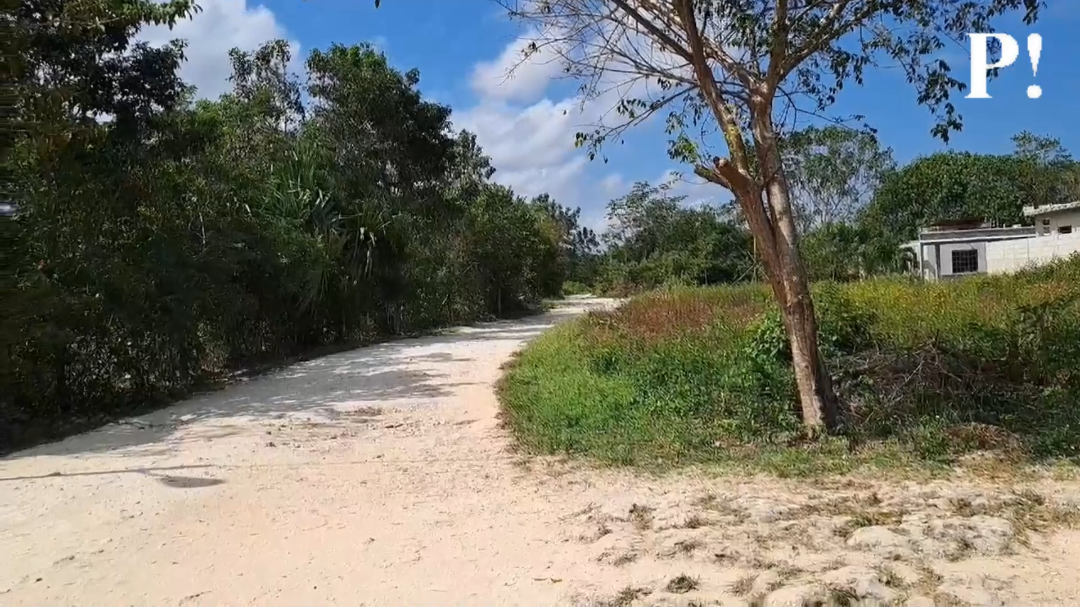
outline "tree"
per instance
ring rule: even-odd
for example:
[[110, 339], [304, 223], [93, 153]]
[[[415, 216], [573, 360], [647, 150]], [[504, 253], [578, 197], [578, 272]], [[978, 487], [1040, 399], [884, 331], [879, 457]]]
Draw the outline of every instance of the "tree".
[[[527, 56], [545, 52], [563, 63], [567, 75], [581, 80], [585, 99], [609, 100], [623, 120], [578, 136], [594, 156], [601, 146], [661, 110], [668, 111], [667, 127], [674, 137], [669, 150], [672, 156], [693, 164], [696, 175], [731, 191], [752, 231], [770, 285], [782, 311], [805, 426], [812, 432], [835, 427], [838, 419], [836, 396], [818, 346], [816, 316], [801, 258], [790, 183], [784, 170], [780, 146], [785, 117], [798, 121], [804, 112], [820, 114], [830, 107], [847, 81], [861, 82], [865, 70], [888, 58], [896, 61], [916, 90], [918, 102], [928, 107], [938, 119], [932, 133], [944, 139], [963, 124], [949, 96], [964, 87], [938, 52], [969, 31], [988, 31], [995, 16], [1023, 7], [1029, 24], [1036, 18], [1041, 0], [737, 0], [501, 0], [512, 16], [538, 35], [526, 48]], [[718, 131], [727, 148], [727, 157], [712, 156], [690, 136], [696, 130], [708, 135]]]
[[967, 152], [943, 152], [920, 158], [887, 176], [860, 217], [861, 226], [896, 244], [917, 238], [919, 229], [931, 223], [944, 220], [973, 219], [987, 221], [999, 226], [1006, 226], [1025, 223], [1022, 208], [1037, 198], [1040, 186], [1031, 161], [1017, 156], [980, 155]]
[[1080, 162], [1074, 161], [1070, 153], [1057, 138], [1035, 135], [1026, 130], [1012, 137], [1014, 145], [1014, 155], [1024, 161], [1022, 179], [1029, 194], [1025, 204], [1037, 206], [1072, 201], [1080, 199]]
[[806, 260], [808, 271], [814, 280], [851, 281], [875, 275], [898, 273], [907, 270], [909, 249], [901, 249], [899, 241], [861, 223], [833, 223], [818, 227], [806, 233], [800, 242], [802, 253]]
[[3, 64], [16, 85], [5, 87], [15, 128], [3, 132], [4, 169], [12, 186], [0, 202], [12, 201], [18, 212], [0, 218], [0, 388], [0, 452], [23, 441], [100, 422], [138, 406], [178, 397], [197, 384], [248, 364], [331, 343], [354, 343], [527, 309], [540, 301], [542, 280], [559, 254], [556, 223], [537, 206], [488, 182], [493, 169], [471, 134], [450, 135], [449, 108], [424, 99], [416, 89], [418, 72], [399, 73], [367, 45], [337, 46], [310, 54], [307, 86], [290, 70], [289, 46], [275, 40], [252, 52], [232, 51], [233, 89], [218, 99], [193, 101], [195, 90], [180, 78], [181, 42], [154, 48], [133, 41], [140, 25], [182, 17], [191, 3], [130, 0], [24, 2], [3, 26], [5, 48], [18, 48], [17, 60]]
[[652, 185], [646, 182], [638, 182], [629, 193], [610, 202], [608, 208], [609, 230], [603, 235], [607, 248], [603, 280], [608, 289], [629, 288], [654, 288], [671, 281], [694, 284], [728, 283], [746, 279], [752, 275], [753, 261], [748, 233], [721, 209], [710, 207], [687, 208], [683, 206], [686, 196], [671, 196], [670, 184]]
[[1046, 165], [1065, 164], [1070, 164], [1073, 160], [1069, 151], [1064, 147], [1059, 139], [1034, 134], [1028, 131], [1023, 131], [1011, 138], [1014, 145], [1014, 155]]
[[559, 204], [548, 194], [544, 193], [535, 197], [531, 202], [540, 212], [542, 217], [551, 228], [553, 240], [558, 243], [558, 256], [546, 282], [545, 295], [554, 296], [560, 294], [563, 283], [569, 280], [581, 280], [590, 271], [587, 267], [599, 244], [596, 234], [590, 228], [580, 225], [581, 208], [572, 209]]
[[853, 220], [861, 207], [865, 205], [882, 180], [883, 176], [895, 168], [891, 148], [882, 149], [875, 135], [865, 131], [832, 125], [821, 128], [812, 126], [789, 135], [782, 141], [783, 165], [790, 183], [797, 226], [801, 234], [814, 228]]

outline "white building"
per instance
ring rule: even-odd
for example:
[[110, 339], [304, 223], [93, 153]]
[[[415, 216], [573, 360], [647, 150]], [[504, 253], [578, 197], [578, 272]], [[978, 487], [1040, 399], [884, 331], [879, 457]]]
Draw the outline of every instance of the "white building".
[[946, 279], [975, 274], [1006, 273], [1080, 252], [1080, 201], [1068, 203], [1023, 208], [1024, 215], [1034, 219], [1034, 226], [993, 227], [984, 222], [968, 220], [941, 222], [921, 229], [918, 240], [903, 245], [915, 253], [916, 270], [927, 280]]

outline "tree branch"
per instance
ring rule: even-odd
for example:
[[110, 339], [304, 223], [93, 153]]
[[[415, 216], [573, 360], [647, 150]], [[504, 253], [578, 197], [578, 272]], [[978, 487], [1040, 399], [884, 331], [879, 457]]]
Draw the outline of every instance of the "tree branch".
[[[746, 148], [738, 122], [727, 107], [705, 55], [704, 46], [696, 21], [692, 0], [675, 0], [691, 49], [692, 57], [691, 64], [694, 70], [701, 90], [718, 121], [735, 165], [743, 170], [749, 166]], [[744, 176], [749, 178], [749, 173]]]
[[788, 48], [788, 0], [777, 0], [773, 23], [774, 23], [769, 65], [767, 71], [765, 80], [769, 88], [774, 88], [779, 82]]
[[679, 55], [688, 62], [692, 62], [691, 52], [666, 33], [661, 30], [654, 24], [650, 20], [645, 18], [637, 9], [630, 7], [626, 0], [612, 0], [615, 5], [645, 29], [658, 40], [669, 47], [672, 52]]

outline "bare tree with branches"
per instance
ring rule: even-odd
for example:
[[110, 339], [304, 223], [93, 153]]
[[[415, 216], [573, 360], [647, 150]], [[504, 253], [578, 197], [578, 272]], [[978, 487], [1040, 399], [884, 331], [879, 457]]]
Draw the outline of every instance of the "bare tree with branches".
[[[610, 109], [597, 117], [598, 128], [576, 137], [593, 158], [604, 144], [660, 112], [665, 112], [671, 157], [691, 164], [696, 175], [731, 191], [748, 223], [787, 329], [804, 424], [811, 433], [837, 426], [838, 402], [817, 344], [817, 324], [807, 278], [798, 252], [796, 223], [778, 144], [786, 129], [815, 116], [836, 122], [861, 119], [826, 116], [845, 82], [861, 83], [865, 69], [889, 62], [900, 68], [916, 91], [918, 103], [927, 106], [937, 119], [933, 133], [947, 142], [949, 133], [961, 129], [961, 119], [949, 97], [966, 86], [953, 77], [942, 51], [950, 44], [962, 45], [965, 32], [992, 32], [991, 21], [1006, 12], [1023, 9], [1025, 22], [1033, 23], [1044, 0], [498, 0], [514, 19], [524, 23], [532, 34], [522, 59], [561, 61], [568, 76], [581, 81], [581, 100]], [[722, 141], [726, 148], [724, 156], [710, 154], [709, 143]]]

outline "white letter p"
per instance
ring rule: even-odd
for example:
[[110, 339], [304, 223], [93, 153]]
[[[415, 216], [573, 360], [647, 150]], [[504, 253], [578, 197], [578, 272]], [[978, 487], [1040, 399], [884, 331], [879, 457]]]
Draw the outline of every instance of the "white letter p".
[[[965, 98], [972, 99], [991, 99], [987, 91], [987, 74], [990, 69], [1007, 67], [1013, 64], [1019, 56], [1019, 46], [1015, 39], [1008, 34], [992, 33], [990, 34], [967, 34], [971, 42], [970, 71], [971, 75], [970, 92]], [[992, 64], [988, 64], [988, 42], [989, 38], [995, 38], [1001, 43], [1001, 55], [1000, 60]]]

